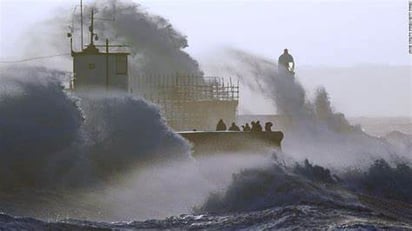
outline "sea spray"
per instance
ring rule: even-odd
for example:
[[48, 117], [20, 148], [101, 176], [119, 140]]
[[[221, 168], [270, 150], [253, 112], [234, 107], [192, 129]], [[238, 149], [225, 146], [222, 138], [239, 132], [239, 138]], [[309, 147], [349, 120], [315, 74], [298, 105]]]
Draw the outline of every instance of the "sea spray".
[[342, 113], [335, 112], [325, 89], [319, 87], [313, 100], [309, 98], [305, 90], [299, 82], [299, 73], [294, 76], [287, 73], [278, 73], [277, 65], [270, 59], [232, 48], [224, 50], [219, 63], [212, 64], [206, 68], [225, 76], [235, 76], [248, 88], [255, 94], [262, 95], [276, 108], [278, 114], [286, 118], [281, 126], [285, 135], [281, 148], [288, 154], [301, 161], [307, 158], [316, 163], [335, 168], [349, 167], [355, 164], [366, 168], [375, 158], [383, 158], [390, 160], [402, 158], [412, 160], [408, 152], [397, 152], [397, 149], [386, 140], [371, 136], [363, 132], [360, 127], [351, 125]]
[[[58, 91], [63, 97], [49, 96], [73, 106], [67, 116], [78, 115], [80, 120], [66, 144], [53, 152], [41, 152], [30, 157], [37, 160], [44, 159], [34, 168], [27, 164], [29, 172], [14, 169], [14, 175], [8, 179], [9, 184], [3, 188], [0, 194], [3, 211], [10, 212], [14, 214], [41, 217], [49, 219], [57, 216], [80, 217], [92, 219], [114, 219], [147, 217], [156, 217], [178, 212], [190, 211], [191, 206], [199, 200], [199, 195], [204, 196], [218, 185], [223, 186], [232, 173], [238, 171], [241, 166], [250, 167], [255, 163], [248, 158], [237, 161], [215, 158], [203, 160], [201, 166], [205, 166], [201, 174], [195, 171], [184, 172], [185, 166], [194, 164], [189, 160], [188, 144], [169, 129], [161, 117], [157, 107], [142, 100], [124, 93], [93, 92], [85, 94], [69, 93], [63, 92], [58, 81], [55, 86], [49, 86], [36, 94]], [[144, 11], [138, 4], [128, 1], [97, 1], [85, 6], [84, 15], [90, 15], [92, 6], [96, 14], [95, 31], [101, 39], [95, 43], [102, 43], [103, 39], [108, 38], [111, 44], [128, 44], [127, 51], [131, 53], [129, 61], [130, 76], [135, 77], [142, 74], [156, 74], [154, 77], [172, 73], [190, 74], [197, 78], [203, 75], [196, 61], [182, 50], [187, 44], [186, 37], [173, 28], [167, 20]], [[40, 52], [55, 53], [67, 53], [69, 48], [69, 42], [65, 36], [70, 29], [66, 25], [72, 25], [75, 51], [79, 51], [79, 14], [71, 12], [57, 16], [39, 28], [44, 33], [33, 33], [29, 41], [30, 51], [35, 56]], [[181, 191], [174, 182], [185, 179], [181, 184], [193, 186], [203, 182], [203, 187], [174, 195], [163, 195], [169, 191]], [[3, 101], [14, 101], [16, 97], [22, 97], [31, 103], [32, 97], [24, 91], [25, 81], [21, 82], [16, 88], [23, 88], [20, 92], [14, 91], [11, 97], [3, 97]], [[150, 173], [160, 172], [153, 165], [164, 170], [158, 181], [150, 177]], [[40, 112], [53, 115], [56, 104], [46, 104], [49, 108]], [[28, 69], [23, 76], [40, 75], [33, 69]], [[181, 161], [172, 168], [162, 165], [175, 160]], [[69, 65], [69, 59], [64, 59], [63, 65], [66, 70]], [[151, 185], [159, 186], [150, 191], [144, 189]], [[145, 201], [152, 201], [153, 205], [141, 206]], [[30, 183], [13, 178], [33, 179]], [[45, 61], [46, 66], [55, 66], [53, 62]], [[135, 189], [127, 196], [124, 192], [128, 189]], [[185, 197], [194, 199], [188, 200], [187, 204], [181, 202]], [[46, 141], [40, 146], [45, 147], [52, 144]], [[52, 137], [58, 140], [63, 134], [57, 134]], [[4, 94], [12, 88], [8, 87], [2, 90]], [[1, 152], [1, 157], [5, 158], [9, 154]], [[182, 176], [175, 179], [168, 177], [173, 175]], [[153, 198], [155, 195], [161, 195], [163, 199]], [[24, 158], [17, 161], [21, 163], [26, 162]], [[156, 202], [167, 201], [159, 206]], [[5, 121], [10, 121], [13, 116], [9, 116]], [[50, 124], [61, 121], [55, 119]], [[115, 191], [119, 197], [112, 196]], [[5, 174], [4, 179], [12, 175]], [[212, 167], [221, 166], [218, 170]], [[167, 185], [163, 179], [167, 178]], [[35, 134], [32, 130], [27, 132]], [[15, 146], [22, 144], [18, 142]]]
[[[409, 145], [411, 141], [406, 134], [395, 133], [385, 139], [371, 136], [364, 133], [359, 127], [350, 125], [343, 114], [335, 112], [325, 89], [319, 88], [313, 100], [308, 98], [305, 91], [298, 81], [298, 76], [278, 73], [276, 65], [269, 60], [240, 50], [229, 49], [226, 54], [227, 63], [221, 62], [216, 69], [224, 73], [235, 75], [247, 86], [256, 93], [261, 93], [273, 103], [279, 114], [287, 117], [287, 123], [284, 127], [285, 138], [282, 144], [282, 152], [278, 152], [274, 157], [275, 163], [270, 167], [244, 170], [234, 175], [231, 184], [224, 192], [212, 193], [204, 203], [197, 208], [196, 212], [223, 213], [234, 213], [249, 211], [260, 211], [264, 209], [304, 204], [340, 208], [344, 207], [369, 210], [370, 203], [363, 202], [365, 196], [359, 196], [359, 193], [368, 195], [373, 198], [381, 198], [399, 200], [410, 204], [412, 183], [411, 160]], [[403, 214], [408, 214], [407, 209]]]
[[108, 177], [114, 174], [128, 171], [133, 167], [148, 161], [189, 158], [189, 145], [167, 127], [158, 110], [155, 106], [135, 97], [126, 94], [114, 95], [83, 95], [79, 98], [70, 97], [63, 89], [59, 80], [61, 73], [46, 69], [20, 66], [2, 70], [1, 75], [2, 86], [5, 86], [0, 93], [0, 126], [1, 136], [0, 145], [1, 183], [0, 188], [4, 190], [16, 187], [24, 189], [37, 188], [59, 188], [87, 187], [102, 183]]
[[[25, 187], [42, 187], [52, 181], [61, 182], [58, 180], [49, 178], [60, 178], [52, 170], [56, 170], [51, 165], [58, 157], [60, 152], [67, 150], [76, 139], [82, 122], [82, 115], [77, 106], [75, 100], [63, 92], [61, 84], [58, 78], [61, 74], [60, 72], [38, 67], [33, 68], [18, 66], [13, 66], [1, 69], [0, 109], [0, 189], [4, 190], [14, 186]], [[78, 155], [74, 153], [71, 159], [77, 159]]]
[[86, 119], [83, 129], [87, 137], [85, 146], [90, 158], [95, 165], [102, 168], [97, 171], [103, 174], [107, 172], [118, 172], [133, 166], [136, 163], [148, 161], [184, 160], [190, 158], [190, 146], [184, 139], [173, 132], [165, 123], [158, 108], [153, 104], [148, 103], [145, 101], [123, 93], [113, 93], [113, 95], [102, 93], [93, 93], [91, 94], [80, 94], [82, 101], [81, 106], [85, 113]]
[[253, 153], [222, 154], [218, 156], [191, 158], [188, 143], [167, 127], [156, 105], [124, 93], [114, 92], [100, 92], [78, 93], [67, 91], [62, 88], [61, 83], [64, 73], [43, 68], [20, 66], [2, 70], [1, 79], [3, 88], [0, 92], [1, 124], [2, 138], [0, 144], [1, 181], [0, 186], [0, 208], [9, 214], [55, 219], [66, 217], [112, 221], [123, 219], [159, 218], [179, 213], [189, 213], [193, 205], [201, 203], [210, 191], [221, 191], [229, 184], [232, 173], [245, 168], [263, 166], [270, 161], [267, 157]]
[[187, 38], [179, 32], [171, 25], [167, 19], [147, 12], [139, 5], [131, 1], [119, 1], [109, 0], [107, 1], [97, 1], [91, 4], [97, 12], [96, 17], [102, 18], [115, 19], [112, 21], [100, 22], [96, 21], [96, 32], [103, 38], [107, 37], [116, 42], [127, 44], [132, 55], [132, 63], [136, 63], [137, 74], [169, 74], [174, 73], [193, 74], [197, 76], [201, 75], [202, 73], [197, 62], [186, 53], [182, 49], [188, 46]]
[[256, 211], [265, 209], [290, 205], [307, 204], [325, 204], [358, 205], [356, 196], [343, 193], [323, 184], [334, 184], [335, 181], [327, 169], [317, 166], [313, 166], [307, 163], [302, 166], [297, 164], [294, 168], [282, 166], [277, 163], [272, 163], [272, 165], [264, 168], [252, 168], [243, 170], [233, 175], [232, 182], [224, 193], [212, 193], [203, 205], [194, 210], [198, 212], [222, 213], [235, 212]]
[[[150, 75], [154, 78], [177, 73], [187, 75], [192, 75], [197, 78], [202, 77], [204, 73], [200, 70], [198, 62], [182, 49], [189, 46], [187, 37], [176, 29], [167, 19], [149, 12], [141, 5], [130, 0], [95, 0], [83, 5], [84, 45], [83, 50], [90, 42], [89, 30], [91, 10], [93, 9], [95, 14], [94, 30], [99, 40], [94, 41], [95, 45], [105, 45], [105, 39], [109, 39], [109, 45], [120, 45], [124, 47], [110, 47], [111, 51], [129, 52], [129, 76], [136, 77], [140, 75]], [[35, 26], [36, 31], [30, 31], [30, 40], [20, 41], [27, 47], [26, 52], [35, 57], [45, 52], [49, 54], [68, 54], [64, 59], [45, 60], [37, 63], [44, 65], [56, 66], [59, 60], [58, 66], [66, 70], [71, 69], [70, 42], [66, 36], [68, 32], [72, 33], [74, 51], [81, 51], [80, 32], [80, 10], [77, 6], [76, 9], [62, 9], [50, 19]]]
[[297, 162], [293, 165], [289, 166], [274, 162], [271, 167], [245, 169], [234, 175], [230, 186], [223, 192], [212, 193], [203, 204], [195, 209], [196, 212], [207, 213], [234, 213], [250, 211], [258, 211], [266, 209], [294, 205], [318, 205], [330, 207], [342, 207], [362, 209], [368, 210], [369, 203], [363, 201], [364, 195], [388, 201], [393, 200], [411, 204], [412, 196], [412, 169], [409, 163], [400, 163], [395, 166], [391, 166], [384, 159], [378, 159], [367, 168], [360, 170], [348, 170], [338, 176], [328, 169], [314, 164], [306, 160], [302, 163]]
[[411, 204], [412, 202], [412, 166], [410, 162], [399, 162], [396, 164], [390, 164], [383, 159], [376, 159], [369, 167], [364, 170], [347, 170], [342, 176], [346, 187], [355, 192], [367, 194], [380, 198], [393, 199], [405, 202]]
[[112, 221], [121, 220], [139, 220], [146, 219], [163, 218], [183, 213], [187, 214], [192, 213], [193, 206], [201, 204], [209, 194], [211, 192], [223, 192], [229, 185], [231, 181], [233, 173], [250, 168], [263, 168], [270, 165], [271, 161], [269, 157], [264, 155], [257, 155], [254, 153], [221, 153], [220, 155], [198, 156], [193, 160], [182, 160], [176, 161], [172, 160], [165, 162], [153, 162], [124, 175], [100, 191], [85, 195], [83, 200], [89, 203], [93, 202], [94, 206], [99, 208], [101, 215], [95, 215], [91, 214], [94, 218]]

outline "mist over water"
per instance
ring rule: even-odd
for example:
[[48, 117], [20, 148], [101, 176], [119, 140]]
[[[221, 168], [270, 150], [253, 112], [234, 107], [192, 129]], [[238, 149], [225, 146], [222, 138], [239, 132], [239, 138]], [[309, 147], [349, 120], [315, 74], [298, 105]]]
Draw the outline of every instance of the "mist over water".
[[119, 181], [94, 194], [90, 194], [85, 201], [96, 201], [96, 205], [100, 205], [101, 211], [106, 211], [108, 215], [99, 217], [108, 220], [137, 220], [159, 218], [163, 218], [180, 214], [188, 214], [192, 213], [194, 207], [203, 203], [208, 196], [210, 192], [223, 192], [230, 183], [232, 178], [232, 174], [243, 169], [255, 167], [260, 168], [266, 166], [271, 162], [269, 156], [257, 155], [249, 153], [239, 153], [235, 154], [222, 154], [218, 156], [210, 156], [198, 157], [194, 160], [183, 160], [177, 161], [171, 160], [167, 162], [159, 163], [153, 162], [143, 167], [123, 176]]
[[360, 127], [350, 125], [343, 114], [334, 111], [327, 93], [325, 89], [319, 87], [313, 99], [309, 99], [297, 76], [279, 73], [275, 64], [268, 59], [242, 51], [234, 49], [227, 49], [222, 59], [227, 61], [215, 65], [212, 69], [234, 76], [238, 77], [241, 82], [257, 94], [261, 93], [272, 102], [278, 113], [287, 118], [281, 126], [285, 135], [282, 145], [282, 152], [275, 152], [273, 165], [265, 168], [253, 168], [242, 171], [234, 175], [231, 184], [224, 193], [214, 193], [209, 196], [207, 201], [199, 208], [198, 212], [207, 212], [218, 213], [254, 211], [283, 206], [305, 204], [319, 204], [331, 206], [357, 207], [361, 208], [365, 206], [363, 199], [358, 198], [357, 192], [375, 197], [398, 200], [408, 203], [412, 201], [412, 170], [411, 165], [412, 161], [411, 136], [394, 131], [385, 138], [373, 137], [363, 132]]
[[12, 190], [16, 188], [27, 189], [59, 189], [70, 190], [80, 187], [92, 187], [103, 183], [120, 173], [125, 172], [148, 161], [165, 161], [169, 159], [189, 159], [189, 144], [170, 130], [161, 117], [157, 107], [133, 96], [119, 93], [108, 95], [93, 93], [79, 97], [71, 95], [63, 90], [60, 80], [61, 72], [46, 69], [20, 66], [11, 68], [2, 69], [1, 76], [2, 86], [0, 94], [0, 106], [1, 110], [0, 119], [1, 136], [0, 143], [0, 175], [1, 181], [0, 190]]
[[309, 98], [307, 93], [299, 82], [299, 70], [295, 77], [287, 74], [278, 73], [276, 64], [269, 59], [235, 49], [226, 49], [221, 56], [220, 64], [211, 64], [211, 70], [218, 70], [219, 74], [238, 77], [242, 84], [250, 89], [256, 94], [261, 94], [271, 102], [279, 114], [285, 118], [284, 124], [275, 124], [273, 129], [278, 129], [276, 125], [284, 128], [285, 137], [282, 143], [282, 148], [284, 152], [300, 161], [306, 158], [325, 166], [341, 169], [355, 165], [359, 167], [365, 167], [377, 158], [383, 158], [390, 161], [412, 160], [411, 149], [399, 151], [399, 149], [384, 139], [371, 136], [363, 132], [359, 126], [350, 125], [343, 113], [335, 112], [326, 90], [320, 87], [317, 91], [313, 99]]
[[114, 92], [108, 94], [100, 92], [78, 93], [63, 91], [61, 80], [63, 73], [43, 68], [20, 66], [7, 68], [1, 71], [2, 90], [0, 92], [1, 123], [0, 156], [0, 205], [3, 211], [11, 214], [54, 219], [67, 217], [96, 220], [114, 220], [160, 218], [182, 213], [190, 213], [193, 207], [202, 203], [211, 191], [222, 191], [230, 182], [232, 174], [246, 168], [263, 166], [270, 162], [269, 157], [247, 153], [226, 154], [193, 158], [190, 154], [190, 145], [167, 127], [156, 106], [143, 100], [127, 94]]

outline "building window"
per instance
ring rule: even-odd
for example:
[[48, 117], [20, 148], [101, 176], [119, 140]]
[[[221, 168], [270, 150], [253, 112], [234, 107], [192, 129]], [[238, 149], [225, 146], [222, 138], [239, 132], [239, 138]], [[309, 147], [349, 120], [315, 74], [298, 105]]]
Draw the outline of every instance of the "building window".
[[96, 69], [95, 68], [95, 64], [94, 63], [90, 63], [88, 66], [90, 70]]
[[125, 55], [117, 55], [116, 58], [116, 74], [121, 74], [126, 75], [127, 73], [127, 56]]

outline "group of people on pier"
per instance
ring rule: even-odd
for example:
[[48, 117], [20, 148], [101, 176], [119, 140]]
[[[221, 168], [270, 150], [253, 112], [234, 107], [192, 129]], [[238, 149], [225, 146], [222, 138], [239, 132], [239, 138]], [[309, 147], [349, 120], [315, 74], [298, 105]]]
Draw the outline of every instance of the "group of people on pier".
[[[243, 133], [244, 132], [263, 132], [263, 129], [261, 125], [259, 120], [255, 121], [251, 121], [251, 127], [248, 122], [244, 125], [241, 125]], [[224, 119], [220, 119], [216, 127], [216, 131], [227, 131], [225, 130], [232, 131], [241, 131], [241, 129], [237, 126], [235, 122], [232, 122], [232, 123], [228, 130], [227, 127], [223, 120]], [[271, 126], [272, 128], [273, 124], [272, 122], [266, 122], [264, 128], [265, 132], [270, 132], [272, 131]]]
[[[284, 49], [284, 50], [283, 54], [279, 56], [278, 60], [279, 72], [282, 73], [287, 73], [294, 75], [295, 64], [293, 56], [288, 52], [288, 49]], [[244, 132], [263, 132], [263, 130], [262, 125], [261, 125], [259, 120], [255, 121], [251, 121], [251, 126], [247, 123], [243, 125], [241, 125], [243, 133]], [[241, 129], [234, 123], [236, 122], [232, 122], [231, 126], [227, 129], [226, 125], [223, 120], [224, 119], [220, 119], [216, 127], [217, 132], [218, 131], [241, 131]], [[271, 122], [266, 122], [265, 124], [264, 131], [267, 132], [271, 132], [272, 130], [273, 123]]]

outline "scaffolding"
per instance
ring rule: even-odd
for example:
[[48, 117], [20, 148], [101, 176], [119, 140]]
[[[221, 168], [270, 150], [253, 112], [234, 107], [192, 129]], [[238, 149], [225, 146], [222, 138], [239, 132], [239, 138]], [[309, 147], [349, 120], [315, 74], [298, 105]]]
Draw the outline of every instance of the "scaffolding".
[[129, 79], [129, 91], [146, 99], [160, 106], [163, 115], [169, 125], [176, 130], [214, 130], [218, 119], [222, 119], [228, 123], [236, 121], [236, 115], [239, 96], [239, 82], [234, 83], [231, 79], [227, 81], [220, 77], [206, 77], [194, 75], [188, 75], [175, 74], [171, 75], [140, 75]]

